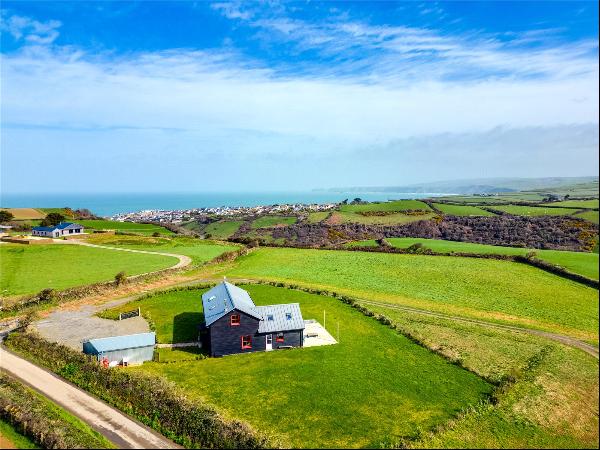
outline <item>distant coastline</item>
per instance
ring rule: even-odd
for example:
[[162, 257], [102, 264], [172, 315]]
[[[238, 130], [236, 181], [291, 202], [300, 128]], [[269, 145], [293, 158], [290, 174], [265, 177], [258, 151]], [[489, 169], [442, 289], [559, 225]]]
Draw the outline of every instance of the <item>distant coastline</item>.
[[369, 201], [384, 201], [396, 199], [408, 199], [452, 195], [447, 193], [383, 192], [353, 192], [296, 191], [292, 192], [257, 192], [165, 193], [101, 193], [79, 194], [75, 193], [27, 194], [9, 194], [3, 193], [0, 198], [0, 207], [9, 208], [19, 208], [23, 207], [44, 208], [57, 207], [86, 208], [101, 216], [110, 216], [120, 213], [134, 212], [144, 210], [176, 210], [209, 207], [231, 206], [254, 206], [280, 204], [306, 204], [340, 202], [346, 199], [350, 201], [357, 197]]

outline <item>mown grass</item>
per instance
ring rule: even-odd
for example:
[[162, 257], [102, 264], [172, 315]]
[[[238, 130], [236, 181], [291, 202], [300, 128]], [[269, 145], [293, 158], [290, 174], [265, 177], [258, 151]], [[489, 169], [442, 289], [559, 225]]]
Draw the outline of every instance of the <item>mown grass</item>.
[[403, 332], [410, 334], [430, 348], [459, 361], [464, 366], [484, 377], [499, 381], [509, 378], [515, 382], [499, 396], [497, 404], [474, 408], [458, 419], [451, 421], [434, 434], [424, 433], [418, 441], [411, 443], [410, 447], [479, 448], [598, 448], [598, 361], [581, 351], [565, 347], [539, 337], [510, 331], [494, 329], [471, 323], [464, 323], [370, 305], [365, 305], [371, 310], [389, 317]]
[[495, 216], [495, 214], [477, 207], [476, 206], [462, 205], [445, 204], [439, 203], [433, 203], [434, 206], [445, 214], [449, 215], [458, 216]]
[[150, 224], [145, 224], [130, 222], [124, 222], [105, 220], [77, 220], [78, 223], [84, 226], [84, 228], [99, 230], [112, 230], [150, 235], [156, 232], [165, 235], [172, 235], [174, 233], [161, 226]]
[[383, 224], [387, 225], [402, 224], [422, 220], [428, 220], [434, 217], [435, 213], [432, 212], [419, 215], [410, 215], [402, 213], [396, 213], [380, 216], [373, 215], [371, 216], [366, 216], [359, 213], [352, 212], [336, 211], [332, 215], [328, 222], [333, 224], [348, 223], [375, 224]]
[[597, 224], [599, 223], [599, 212], [597, 211], [586, 211], [574, 215], [574, 217], [576, 217], [584, 219]]
[[283, 226], [290, 225], [295, 223], [297, 219], [296, 217], [278, 216], [263, 216], [256, 219], [252, 222], [251, 227], [255, 229], [268, 227], [279, 226]]
[[62, 245], [56, 244], [27, 246], [18, 244], [2, 244], [0, 248], [0, 296], [35, 293], [47, 288], [61, 289], [112, 280], [118, 272], [125, 271], [128, 276], [164, 269], [177, 263], [177, 259], [169, 256], [141, 254], [73, 245]]
[[14, 220], [22, 221], [23, 220], [34, 220], [43, 219], [47, 214], [43, 212], [38, 209], [30, 208], [0, 208], [1, 211], [6, 211], [14, 215]]
[[449, 419], [470, 404], [475, 404], [491, 392], [491, 385], [469, 372], [418, 346], [403, 336], [335, 299], [267, 286], [244, 286], [258, 305], [299, 302], [304, 318], [321, 318], [326, 310], [328, 330], [335, 336], [339, 322], [341, 340], [337, 345], [283, 351], [265, 352], [167, 364], [147, 363], [137, 369], [165, 376], [185, 390], [190, 397], [201, 397], [233, 416], [247, 421], [258, 429], [280, 434], [291, 445], [297, 447], [379, 447], [414, 435], [417, 429], [426, 430]]
[[340, 205], [340, 212], [357, 212], [380, 211], [395, 211], [416, 210], [431, 211], [431, 208], [424, 202], [417, 200], [400, 200], [396, 201], [351, 205]]
[[232, 276], [300, 283], [307, 286], [314, 286], [337, 290], [341, 293], [367, 299], [383, 299], [399, 304], [441, 312], [537, 328], [567, 334], [594, 342], [598, 337], [598, 291], [527, 265], [503, 261], [458, 257], [407, 255], [377, 253], [276, 248], [261, 248], [237, 260], [239, 264], [227, 273]]
[[0, 418], [0, 448], [7, 449], [11, 448], [24, 449], [36, 449], [40, 448], [32, 440], [18, 432], [10, 423], [6, 422]]
[[220, 239], [226, 239], [232, 236], [236, 232], [237, 232], [243, 222], [241, 221], [223, 221], [219, 222], [215, 222], [207, 225], [203, 230], [206, 233], [211, 235], [211, 238]]
[[[599, 279], [599, 261], [598, 254], [594, 253], [551, 250], [545, 250], [497, 246], [464, 242], [451, 241], [419, 238], [388, 238], [385, 240], [394, 247], [398, 248], [405, 249], [416, 243], [421, 243], [425, 247], [439, 253], [458, 252], [485, 254], [514, 255], [525, 255], [531, 252], [535, 252], [537, 258], [562, 267], [572, 272], [597, 280]], [[374, 247], [378, 245], [374, 240], [365, 240], [346, 244], [350, 247]]]
[[548, 215], [552, 216], [569, 215], [573, 215], [577, 211], [576, 209], [560, 208], [550, 208], [542, 206], [531, 206], [509, 205], [494, 205], [493, 209], [505, 212], [512, 215], [529, 216], [543, 216]]
[[189, 256], [192, 260], [194, 265], [198, 265], [209, 261], [225, 252], [236, 250], [240, 247], [235, 244], [228, 245], [210, 241], [181, 236], [165, 237], [161, 237], [118, 235], [99, 235], [87, 238], [86, 242], [102, 245], [127, 248], [133, 249], [178, 254]]
[[599, 199], [594, 199], [592, 200], [569, 200], [558, 202], [554, 202], [550, 204], [554, 206], [559, 206], [575, 208], [599, 208]]

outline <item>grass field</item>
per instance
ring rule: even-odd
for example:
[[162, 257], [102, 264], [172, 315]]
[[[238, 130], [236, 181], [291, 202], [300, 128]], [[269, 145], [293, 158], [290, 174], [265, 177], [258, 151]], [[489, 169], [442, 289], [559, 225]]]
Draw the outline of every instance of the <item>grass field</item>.
[[[171, 364], [147, 363], [135, 369], [163, 375], [183, 388], [190, 397], [200, 396], [232, 416], [248, 421], [258, 429], [282, 435], [285, 442], [297, 447], [374, 447], [395, 444], [403, 437], [413, 437], [418, 429], [426, 430], [449, 419], [470, 404], [474, 404], [491, 391], [491, 386], [481, 379], [419, 346], [385, 326], [334, 299], [267, 286], [246, 286], [254, 301], [259, 305], [296, 302], [300, 303], [304, 318], [322, 318], [325, 309], [330, 332], [335, 335], [340, 324], [340, 343], [332, 346], [306, 348], [287, 351], [263, 352]], [[194, 312], [201, 311], [201, 302], [197, 302]], [[165, 303], [165, 310], [171, 310], [173, 303]]]
[[13, 214], [15, 220], [34, 220], [41, 219], [45, 218], [46, 214], [38, 209], [30, 208], [0, 208], [0, 210], [7, 211]]
[[17, 431], [11, 424], [0, 419], [0, 448], [7, 449], [13, 448], [22, 449], [36, 449], [41, 448], [28, 438], [29, 437], [24, 436]]
[[380, 224], [391, 225], [408, 223], [421, 220], [428, 220], [436, 216], [433, 212], [420, 215], [411, 215], [400, 213], [396, 213], [380, 216], [365, 216], [361, 214], [353, 212], [335, 211], [328, 221], [331, 224], [353, 223], [370, 224]]
[[174, 233], [160, 226], [149, 224], [144, 224], [129, 222], [123, 222], [104, 220], [78, 220], [77, 222], [86, 228], [100, 230], [113, 230], [150, 235], [156, 232], [166, 235], [171, 235]]
[[577, 211], [576, 209], [562, 208], [549, 208], [541, 206], [532, 206], [506, 205], [494, 205], [493, 209], [506, 212], [513, 215], [530, 216], [541, 216], [550, 215], [554, 216], [565, 215], [573, 215]]
[[433, 203], [434, 206], [445, 214], [449, 215], [460, 216], [495, 216], [495, 214], [477, 207], [476, 206], [462, 205], [453, 205], [449, 204]]
[[118, 235], [102, 235], [98, 235], [87, 238], [86, 242], [102, 245], [135, 249], [184, 255], [190, 257], [195, 265], [201, 264], [209, 261], [225, 252], [235, 250], [240, 247], [235, 244], [229, 244], [227, 245], [211, 241], [181, 236], [163, 237], [140, 236]]
[[207, 225], [203, 230], [206, 233], [210, 234], [211, 238], [218, 239], [226, 239], [233, 235], [240, 227], [243, 222], [241, 221], [223, 221], [221, 222], [215, 222]]
[[[533, 250], [539, 259], [558, 265], [572, 272], [597, 280], [599, 279], [599, 259], [597, 253], [572, 252], [568, 251], [544, 250], [496, 246], [472, 243], [431, 239], [415, 238], [387, 238], [386, 241], [390, 243], [393, 247], [405, 249], [416, 243], [421, 243], [427, 248], [439, 253], [456, 252], [487, 254], [514, 255], [525, 255]], [[366, 240], [349, 243], [348, 246], [355, 247], [372, 247], [377, 246], [375, 240]]]
[[574, 217], [582, 218], [591, 222], [598, 224], [599, 222], [599, 212], [597, 211], [586, 211], [574, 215]]
[[2, 244], [0, 248], [0, 295], [5, 296], [34, 293], [46, 288], [63, 289], [103, 281], [111, 281], [118, 272], [125, 271], [128, 276], [167, 268], [177, 263], [176, 258], [159, 255], [140, 254], [74, 245], [61, 245], [57, 244], [28, 246], [17, 244]]
[[263, 216], [254, 220], [251, 225], [253, 229], [261, 228], [277, 226], [284, 226], [293, 224], [297, 221], [296, 217], [276, 216]]
[[396, 211], [415, 210], [432, 211], [427, 204], [418, 200], [397, 200], [399, 201], [394, 201], [378, 203], [373, 203], [354, 205], [340, 205], [340, 212], [357, 212], [380, 211]]
[[366, 299], [379, 299], [413, 307], [554, 331], [593, 341], [598, 339], [598, 291], [523, 264], [502, 261], [456, 257], [404, 255], [339, 251], [307, 250], [279, 248], [261, 248], [238, 260], [239, 264], [226, 274], [233, 276], [292, 282], [322, 287]]
[[310, 212], [307, 219], [308, 223], [317, 223], [322, 221], [326, 219], [330, 213], [327, 211], [323, 211], [319, 212]]
[[593, 200], [569, 200], [558, 202], [554, 202], [550, 205], [557, 206], [576, 208], [588, 208], [595, 209], [599, 208], [599, 202], [598, 198]]

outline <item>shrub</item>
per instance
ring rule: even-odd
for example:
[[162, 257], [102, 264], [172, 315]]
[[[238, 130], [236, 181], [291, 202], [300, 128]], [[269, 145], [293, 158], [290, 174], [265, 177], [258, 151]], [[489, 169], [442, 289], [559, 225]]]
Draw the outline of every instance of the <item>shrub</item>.
[[46, 288], [40, 292], [38, 296], [39, 302], [46, 303], [46, 302], [50, 302], [54, 300], [56, 296], [56, 292], [54, 289], [50, 288]]
[[125, 272], [123, 270], [115, 275], [115, 282], [117, 286], [119, 286], [123, 284], [127, 281], [127, 277]]
[[162, 235], [157, 231], [156, 231], [152, 233], [152, 236], [155, 237], [159, 237]]

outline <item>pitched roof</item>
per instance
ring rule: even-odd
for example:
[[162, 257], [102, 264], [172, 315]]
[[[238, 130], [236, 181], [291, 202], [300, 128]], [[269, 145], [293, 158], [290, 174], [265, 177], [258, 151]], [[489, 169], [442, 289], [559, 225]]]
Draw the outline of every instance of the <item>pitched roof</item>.
[[67, 222], [62, 222], [58, 224], [59, 225], [49, 227], [45, 226], [40, 226], [34, 227], [31, 229], [38, 231], [53, 231], [57, 229], [62, 230], [62, 229], [75, 228], [84, 228], [83, 226], [75, 223]]
[[93, 339], [84, 342], [84, 347], [90, 348], [90, 347], [98, 353], [109, 351], [129, 349], [150, 346], [154, 346], [156, 340], [154, 331], [148, 333], [144, 333]]
[[224, 281], [211, 289], [202, 295], [203, 307], [206, 326], [210, 325], [234, 309], [238, 310], [247, 314], [260, 320], [262, 316], [260, 315], [249, 294], [244, 290], [226, 281]]
[[56, 229], [56, 227], [38, 226], [31, 228], [36, 231], [52, 231]]
[[258, 332], [260, 333], [264, 333], [303, 329], [305, 327], [300, 308], [299, 303], [292, 303], [288, 304], [281, 304], [257, 307], [263, 318], [259, 323]]

